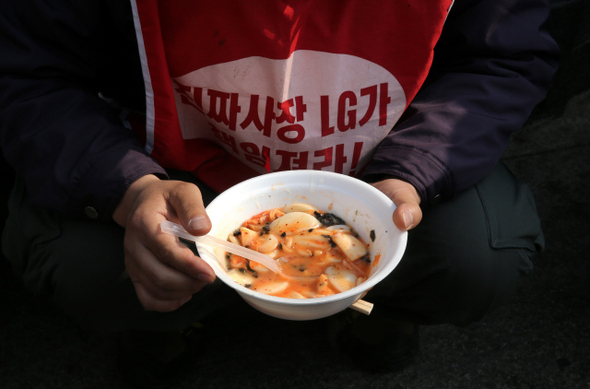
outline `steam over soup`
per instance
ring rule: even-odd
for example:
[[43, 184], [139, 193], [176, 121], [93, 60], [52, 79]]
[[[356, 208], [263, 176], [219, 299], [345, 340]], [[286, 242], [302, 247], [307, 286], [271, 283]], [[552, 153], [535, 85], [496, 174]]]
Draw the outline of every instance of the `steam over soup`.
[[[323, 212], [307, 204], [294, 204], [283, 208], [267, 210], [245, 221], [227, 240], [265, 254], [279, 261], [282, 270], [281, 274], [276, 274], [258, 263], [230, 253], [226, 255], [229, 276], [237, 282], [251, 289], [270, 295], [289, 298], [311, 298], [327, 296], [346, 291], [365, 281], [370, 275], [371, 261], [368, 244], [361, 239], [344, 221], [334, 214]], [[375, 236], [372, 230], [371, 237]]]

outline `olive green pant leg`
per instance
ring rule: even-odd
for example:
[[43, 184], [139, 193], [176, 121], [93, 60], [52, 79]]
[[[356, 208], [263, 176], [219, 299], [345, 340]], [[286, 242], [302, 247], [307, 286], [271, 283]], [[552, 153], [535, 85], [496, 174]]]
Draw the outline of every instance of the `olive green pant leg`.
[[54, 303], [85, 328], [108, 332], [136, 329], [159, 331], [181, 330], [202, 319], [234, 298], [235, 293], [218, 281], [195, 294], [192, 300], [176, 311], [164, 313], [146, 311], [140, 304], [132, 284], [124, 271], [124, 258], [123, 245], [124, 229], [113, 222], [98, 222], [89, 220], [68, 218], [53, 212], [33, 206], [29, 201], [23, 184], [18, 179], [9, 201], [9, 215], [3, 237], [2, 247], [14, 270], [22, 279], [26, 288], [35, 294], [49, 296]]
[[544, 239], [532, 194], [525, 184], [513, 176], [503, 164], [498, 164], [491, 174], [476, 185], [450, 201], [438, 204], [424, 210], [422, 223], [409, 232], [407, 250], [399, 265], [388, 278], [379, 284], [366, 296], [367, 300], [375, 303], [376, 310], [388, 311], [392, 316], [402, 317], [419, 324], [452, 323], [462, 325], [478, 320], [513, 297], [523, 278], [533, 270], [532, 258], [544, 247]]

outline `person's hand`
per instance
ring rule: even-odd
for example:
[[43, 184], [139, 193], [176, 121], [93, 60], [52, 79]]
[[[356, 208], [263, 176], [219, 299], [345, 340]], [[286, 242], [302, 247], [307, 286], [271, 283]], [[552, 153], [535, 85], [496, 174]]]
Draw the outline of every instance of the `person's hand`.
[[405, 181], [392, 178], [373, 183], [374, 186], [385, 194], [395, 203], [397, 207], [393, 215], [393, 220], [395, 224], [400, 230], [405, 231], [409, 230], [417, 226], [420, 222], [422, 218], [422, 211], [420, 207], [421, 199], [413, 185]]
[[204, 235], [210, 230], [211, 224], [204, 207], [198, 186], [180, 181], [164, 181], [151, 174], [136, 180], [128, 189], [113, 215], [114, 220], [126, 229], [124, 243], [126, 270], [133, 284], [140, 302], [146, 309], [163, 312], [172, 311], [180, 307], [207, 284], [214, 281], [215, 275], [211, 267], [198, 257], [188, 248], [179, 242], [176, 237], [162, 232], [159, 226], [163, 220], [170, 220], [181, 224], [186, 230], [195, 235]]

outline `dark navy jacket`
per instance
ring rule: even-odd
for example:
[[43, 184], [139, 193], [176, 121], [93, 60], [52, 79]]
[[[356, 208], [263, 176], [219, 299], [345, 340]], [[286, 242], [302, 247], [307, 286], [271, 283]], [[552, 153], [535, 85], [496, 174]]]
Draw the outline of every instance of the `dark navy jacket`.
[[[0, 124], [2, 149], [6, 159], [25, 182], [33, 203], [72, 215], [84, 215], [84, 207], [91, 206], [98, 211], [99, 219], [109, 219], [123, 193], [134, 180], [150, 172], [166, 176], [165, 170], [147, 155], [135, 133], [124, 127], [119, 117], [119, 105], [142, 113], [145, 109], [144, 86], [129, 3], [119, 0], [52, 0], [3, 0], [0, 4]], [[545, 29], [549, 8], [546, 0], [456, 0], [435, 50], [434, 62], [427, 81], [388, 137], [379, 146], [365, 172], [366, 180], [392, 175], [408, 181], [416, 187], [425, 206], [437, 199], [451, 198], [486, 176], [500, 158], [512, 133], [521, 127], [534, 107], [544, 98], [557, 65], [558, 48]]]

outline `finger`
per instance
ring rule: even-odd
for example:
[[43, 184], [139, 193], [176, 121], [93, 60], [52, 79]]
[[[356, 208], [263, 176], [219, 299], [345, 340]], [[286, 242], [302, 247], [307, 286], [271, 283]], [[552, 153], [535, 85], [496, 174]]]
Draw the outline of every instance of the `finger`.
[[212, 283], [216, 278], [214, 270], [207, 263], [197, 256], [186, 246], [180, 242], [177, 238], [163, 232], [160, 232], [154, 240], [153, 244], [150, 248], [159, 259], [165, 264], [185, 274], [193, 279], [201, 281], [205, 283]]
[[391, 198], [398, 208], [394, 211], [393, 220], [396, 225], [400, 230], [405, 231], [412, 229], [419, 224], [422, 218], [422, 212], [418, 202], [419, 198], [414, 188], [409, 184], [405, 185], [396, 185], [396, 188], [393, 192]]
[[[156, 212], [143, 212], [143, 217], [139, 219], [141, 221], [134, 224], [136, 234], [134, 235], [136, 243], [144, 245], [149, 250], [151, 255], [155, 256], [158, 260], [196, 280], [199, 280], [206, 283], [212, 283], [216, 278], [213, 270], [208, 264], [198, 257], [189, 249], [185, 245], [181, 244], [177, 238], [165, 233], [161, 229], [161, 224], [165, 219], [164, 214]], [[181, 186], [185, 189], [176, 190], [170, 191], [175, 193], [169, 197], [175, 198], [178, 203], [178, 197], [184, 196], [179, 192], [189, 190], [187, 191], [192, 192], [191, 186], [198, 190], [195, 185], [183, 183], [178, 183], [175, 187]], [[178, 221], [174, 216], [167, 212], [166, 217]], [[156, 208], [158, 204], [152, 205], [152, 209]], [[197, 192], [199, 199], [201, 192]]]
[[[147, 248], [141, 244], [136, 244], [126, 258], [126, 265], [131, 278], [134, 281], [140, 282], [144, 287], [150, 291], [151, 295], [160, 299], [168, 300], [173, 299], [180, 299], [197, 292], [207, 283], [201, 279], [192, 277], [164, 262]], [[185, 250], [192, 254], [189, 249], [185, 247]]]
[[161, 300], [180, 300], [188, 297], [196, 293], [204, 287], [206, 284], [200, 281], [193, 282], [189, 285], [180, 286], [177, 288], [171, 287], [168, 281], [172, 278], [165, 275], [163, 278], [154, 278], [151, 273], [140, 270], [132, 272], [129, 276], [132, 282], [141, 284], [149, 293], [152, 297]]
[[393, 215], [393, 221], [400, 230], [405, 231], [409, 230], [417, 226], [420, 222], [422, 218], [422, 211], [419, 205], [421, 200], [415, 188], [407, 182], [396, 179], [387, 179], [374, 184], [375, 187], [387, 195], [396, 205], [396, 209]]
[[203, 235], [209, 232], [211, 228], [211, 222], [206, 212], [203, 202], [201, 193], [197, 186], [191, 183], [179, 182], [170, 193], [169, 201], [176, 214], [177, 214], [183, 227], [190, 233], [196, 235]]
[[191, 299], [193, 295], [189, 295], [183, 298], [170, 300], [164, 300], [153, 296], [141, 283], [136, 281], [133, 284], [137, 295], [139, 300], [142, 305], [146, 310], [162, 312], [170, 312], [175, 310], [179, 308]]
[[406, 202], [399, 205], [394, 212], [393, 216], [393, 220], [396, 225], [399, 229], [403, 231], [407, 231], [412, 229], [416, 227], [420, 222], [422, 218], [422, 212], [420, 207], [416, 203], [412, 203]]

